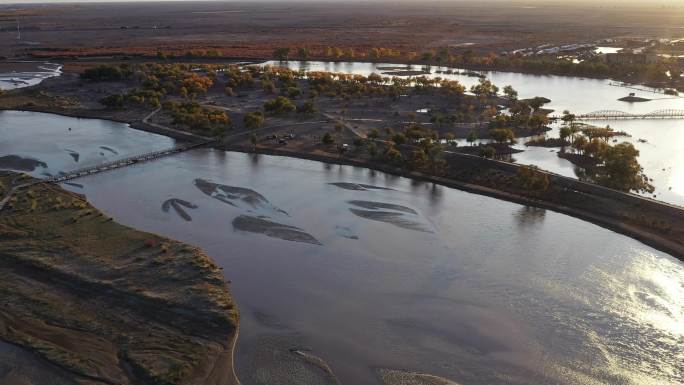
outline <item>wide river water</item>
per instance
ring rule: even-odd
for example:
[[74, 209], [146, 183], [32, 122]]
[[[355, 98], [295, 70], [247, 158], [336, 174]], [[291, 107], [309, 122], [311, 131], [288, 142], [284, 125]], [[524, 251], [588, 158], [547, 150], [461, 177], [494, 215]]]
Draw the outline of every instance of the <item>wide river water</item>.
[[[297, 383], [283, 379], [268, 383], [263, 374], [273, 369], [273, 342], [293, 349], [306, 350], [326, 361], [344, 385], [378, 384], [376, 368], [404, 369], [438, 375], [463, 384], [610, 384], [671, 385], [684, 383], [684, 263], [619, 234], [564, 215], [359, 168], [294, 159], [199, 149], [135, 166], [79, 179], [64, 187], [85, 194], [93, 204], [122, 223], [200, 246], [223, 268], [242, 315], [236, 370], [245, 385]], [[124, 124], [35, 113], [0, 111], [0, 156], [16, 155], [25, 160], [33, 157], [33, 175], [53, 174], [109, 159], [172, 146], [172, 139], [131, 129]], [[173, 198], [187, 203], [164, 211], [163, 203]]]
[[[660, 110], [675, 109], [684, 111], [684, 97], [675, 97], [653, 93], [653, 89], [639, 86], [640, 90], [612, 86], [610, 80], [592, 79], [573, 77], [525, 74], [506, 72], [481, 72], [501, 88], [511, 84], [519, 93], [520, 99], [542, 96], [552, 100], [545, 108], [555, 109], [555, 115], [568, 110], [578, 115], [604, 110], [616, 110], [634, 114], [645, 114]], [[586, 122], [599, 126], [609, 125], [617, 131], [626, 131], [631, 137], [618, 137], [620, 141], [632, 142], [640, 152], [639, 160], [647, 176], [653, 179], [656, 199], [684, 206], [684, 120], [622, 120], [618, 121], [594, 121]], [[294, 69], [360, 74], [366, 76], [372, 73], [386, 74], [388, 68], [403, 65], [354, 62], [304, 62], [292, 61], [285, 63], [270, 61], [266, 65], [284, 65]], [[547, 170], [575, 178], [575, 167], [569, 161], [556, 157], [557, 150], [535, 147], [525, 148], [524, 139], [516, 147], [525, 151], [514, 156], [516, 161], [523, 164], [535, 164]], [[431, 73], [425, 76], [457, 80], [469, 88], [478, 82], [479, 78], [458, 74], [444, 74], [450, 67], [429, 67]], [[617, 100], [632, 92], [638, 96], [653, 100], [643, 103], [628, 103]], [[422, 70], [422, 66], [408, 66], [413, 70]], [[549, 135], [557, 136], [557, 125]]]

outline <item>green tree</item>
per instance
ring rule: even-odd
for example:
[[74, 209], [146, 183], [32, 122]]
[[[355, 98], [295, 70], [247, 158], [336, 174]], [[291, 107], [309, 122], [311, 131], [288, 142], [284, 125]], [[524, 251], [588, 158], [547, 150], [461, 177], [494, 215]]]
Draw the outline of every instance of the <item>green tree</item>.
[[258, 128], [262, 126], [265, 120], [263, 113], [259, 111], [251, 112], [244, 115], [243, 121], [246, 128], [250, 129], [254, 129]]
[[389, 163], [396, 165], [398, 165], [402, 162], [403, 158], [401, 152], [392, 145], [390, 144], [391, 145], [387, 145], [383, 154], [384, 159]]
[[130, 68], [126, 65], [116, 66], [118, 65], [101, 65], [87, 69], [81, 74], [81, 78], [88, 80], [97, 81], [117, 81], [122, 80], [128, 77], [132, 72]]
[[498, 143], [515, 143], [515, 136], [514, 132], [510, 129], [506, 128], [497, 128], [489, 130], [489, 136]]
[[550, 182], [549, 181], [548, 174], [540, 171], [537, 166], [522, 166], [518, 168], [517, 177], [520, 185], [525, 189], [531, 192], [543, 192], [547, 190]]
[[283, 114], [295, 111], [296, 107], [288, 97], [279, 96], [276, 98], [268, 101], [264, 103], [264, 111], [274, 114]]
[[371, 157], [371, 158], [375, 158], [378, 154], [378, 151], [377, 146], [375, 142], [372, 142], [368, 144], [368, 149], [367, 147], [368, 152]]
[[313, 102], [311, 101], [307, 101], [297, 106], [297, 111], [298, 113], [307, 114], [312, 114], [316, 112], [317, 110]]
[[505, 94], [509, 99], [513, 100], [517, 100], [518, 96], [518, 92], [510, 85], [508, 85], [503, 88], [504, 95]]
[[334, 137], [330, 132], [326, 132], [322, 138], [322, 143], [328, 145], [330, 145], [334, 143], [335, 141]]
[[581, 135], [577, 137], [572, 141], [572, 146], [575, 151], [581, 154], [584, 152], [586, 147], [588, 143], [587, 138]]
[[419, 170], [425, 167], [428, 161], [428, 156], [422, 148], [418, 148], [413, 151], [412, 152], [409, 159], [409, 166], [414, 169]]
[[123, 108], [125, 99], [124, 95], [116, 94], [112, 94], [100, 100], [100, 103], [107, 107], [112, 108], [118, 109]]
[[298, 57], [301, 61], [305, 61], [309, 59], [310, 54], [308, 49], [303, 47], [302, 47], [298, 49]]
[[477, 142], [478, 137], [477, 133], [473, 130], [471, 130], [467, 136], [466, 140], [471, 146], [473, 145], [476, 140]]
[[491, 98], [496, 96], [499, 90], [498, 87], [493, 84], [488, 80], [484, 78], [480, 78], [478, 84], [471, 87], [471, 92], [481, 99], [486, 99]]
[[492, 158], [496, 156], [496, 149], [493, 147], [489, 146], [485, 146], [480, 149], [480, 156], [486, 158]]
[[291, 98], [293, 99], [296, 98], [302, 94], [301, 89], [297, 87], [288, 87], [287, 90], [287, 95]]
[[565, 124], [571, 126], [571, 128], [573, 124], [576, 119], [576, 115], [575, 115], [571, 113], [567, 110], [565, 110], [561, 119]]
[[289, 58], [290, 53], [291, 49], [287, 47], [279, 47], [274, 50], [273, 55], [277, 60], [282, 61], [287, 61]]
[[397, 133], [392, 136], [392, 140], [395, 144], [400, 145], [401, 145], [405, 144], [407, 139], [405, 135], [401, 133]]
[[648, 179], [643, 173], [643, 169], [638, 162], [639, 151], [635, 149], [631, 143], [624, 142], [611, 147], [604, 156], [604, 165], [598, 177], [598, 183], [608, 187], [623, 191], [648, 192], [652, 193], [655, 189], [648, 181]]
[[536, 112], [540, 110], [546, 103], [550, 102], [548, 101], [550, 100], [542, 97], [534, 97], [528, 101], [528, 105]]
[[374, 140], [378, 139], [380, 135], [379, 130], [375, 129], [373, 129], [368, 133], [367, 137], [372, 140]]
[[541, 114], [533, 114], [530, 118], [528, 122], [529, 126], [538, 129], [536, 130], [540, 130], [549, 123], [550, 120], [549, 120], [548, 116]]

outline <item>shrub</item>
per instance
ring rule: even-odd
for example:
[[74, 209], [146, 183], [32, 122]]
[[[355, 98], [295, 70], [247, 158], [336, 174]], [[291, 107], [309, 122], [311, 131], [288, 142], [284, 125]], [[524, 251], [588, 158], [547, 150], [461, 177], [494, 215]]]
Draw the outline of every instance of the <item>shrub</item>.
[[542, 172], [535, 166], [523, 166], [518, 169], [517, 176], [521, 186], [526, 189], [532, 191], [546, 191], [549, 185], [549, 179], [547, 174]]
[[118, 109], [123, 107], [125, 99], [124, 95], [116, 94], [112, 94], [100, 100], [100, 103], [109, 108], [116, 108]]
[[486, 158], [493, 158], [496, 154], [496, 149], [493, 147], [489, 146], [485, 146], [480, 149], [480, 156]]
[[245, 127], [249, 128], [250, 129], [254, 129], [262, 126], [264, 122], [265, 119], [263, 113], [257, 111], [255, 112], [247, 113], [244, 117], [243, 122], [244, 120]]
[[95, 67], [87, 69], [81, 74], [81, 78], [94, 81], [115, 81], [124, 79], [128, 77], [131, 72], [128, 66], [100, 65]]
[[309, 101], [308, 101], [301, 104], [297, 107], [297, 111], [298, 113], [309, 114], [315, 113], [317, 111], [313, 102]]
[[323, 143], [327, 145], [333, 144], [335, 140], [332, 134], [328, 132], [326, 132], [323, 137], [322, 140]]
[[264, 103], [264, 107], [265, 111], [275, 114], [282, 114], [291, 112], [296, 110], [296, 106], [292, 102], [291, 100], [283, 96], [279, 96], [276, 98], [268, 101]]

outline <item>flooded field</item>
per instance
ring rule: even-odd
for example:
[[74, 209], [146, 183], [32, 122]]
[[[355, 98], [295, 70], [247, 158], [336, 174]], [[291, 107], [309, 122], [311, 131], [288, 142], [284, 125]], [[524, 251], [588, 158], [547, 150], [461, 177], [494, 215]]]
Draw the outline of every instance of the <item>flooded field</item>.
[[[439, 376], [463, 385], [480, 384], [680, 384], [684, 376], [684, 327], [684, 264], [671, 257], [618, 234], [567, 216], [359, 168], [269, 156], [258, 156], [203, 149], [77, 180], [65, 187], [86, 195], [92, 203], [122, 223], [201, 246], [223, 269], [242, 314], [236, 361], [239, 376], [244, 385], [279, 384], [393, 384], [407, 376]], [[43, 114], [4, 112], [0, 114], [0, 157], [16, 156], [45, 163], [45, 168], [37, 164], [33, 173], [66, 171], [87, 163], [174, 145], [171, 139], [130, 129], [125, 125], [95, 120], [80, 120]], [[70, 151], [79, 153], [78, 163]]]
[[[605, 110], [616, 110], [634, 114], [645, 114], [660, 110], [673, 109], [684, 110], [684, 98], [653, 93], [651, 88], [641, 87], [642, 91], [614, 86], [610, 80], [588, 79], [575, 77], [534, 75], [505, 72], [482, 72], [485, 76], [500, 88], [511, 84], [519, 93], [521, 99], [542, 96], [552, 101], [543, 107], [555, 110], [554, 114], [559, 115], [566, 109], [577, 115]], [[647, 176], [653, 179], [656, 199], [684, 206], [684, 159], [681, 150], [684, 146], [684, 120], [619, 120], [615, 121], [591, 121], [587, 123], [602, 126], [609, 125], [617, 131], [624, 131], [632, 136], [617, 138], [632, 143], [641, 153], [639, 160]], [[303, 62], [293, 61], [285, 63], [273, 61], [265, 63], [271, 65], [286, 65], [291, 68], [312, 71], [324, 71], [350, 73], [365, 75], [376, 73], [391, 77], [393, 73], [401, 73], [399, 69], [414, 71], [423, 71], [424, 67], [392, 64], [381, 64], [354, 62]], [[575, 178], [574, 165], [568, 161], [557, 157], [556, 152], [546, 148], [528, 148], [524, 146], [525, 138], [520, 138], [518, 148], [526, 151], [513, 156], [518, 163], [535, 164], [547, 170]], [[456, 80], [469, 87], [480, 81], [478, 77], [456, 74], [448, 74], [447, 71], [464, 72], [463, 70], [434, 66], [428, 68], [425, 76]], [[628, 103], [617, 100], [632, 92], [637, 96], [653, 100], [643, 103]], [[556, 125], [549, 135], [558, 137]]]

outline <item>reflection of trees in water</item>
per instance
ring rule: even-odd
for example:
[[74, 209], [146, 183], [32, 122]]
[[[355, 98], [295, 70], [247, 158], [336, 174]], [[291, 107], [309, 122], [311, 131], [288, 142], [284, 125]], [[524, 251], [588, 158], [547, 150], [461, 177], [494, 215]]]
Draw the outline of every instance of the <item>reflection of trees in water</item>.
[[546, 214], [546, 210], [541, 208], [534, 207], [528, 206], [524, 206], [519, 210], [515, 216], [517, 220], [519, 225], [524, 226], [528, 226], [542, 223], [544, 221]]
[[507, 154], [498, 154], [496, 155], [496, 159], [499, 160], [512, 163], [516, 162], [516, 160], [513, 156], [513, 154], [509, 154], [511, 153]]
[[261, 156], [259, 155], [261, 154], [253, 153], [250, 157], [251, 164], [254, 166], [256, 166], [259, 164]]
[[439, 203], [441, 202], [443, 195], [443, 188], [437, 184], [433, 183], [431, 186], [429, 198], [431, 206], [435, 206]]

